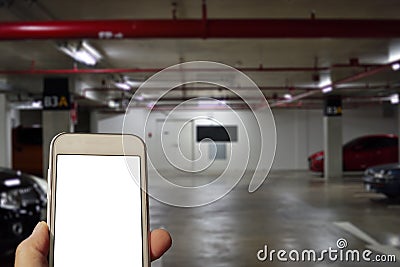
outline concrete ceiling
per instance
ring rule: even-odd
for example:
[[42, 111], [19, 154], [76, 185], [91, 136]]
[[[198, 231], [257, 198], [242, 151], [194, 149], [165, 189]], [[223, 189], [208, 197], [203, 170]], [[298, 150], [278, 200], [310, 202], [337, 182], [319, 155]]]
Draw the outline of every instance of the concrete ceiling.
[[[359, 64], [387, 64], [390, 50], [400, 42], [396, 39], [344, 39], [321, 38], [317, 39], [135, 39], [113, 40], [89, 40], [90, 44], [101, 52], [103, 59], [95, 68], [164, 68], [184, 61], [205, 60], [216, 61], [240, 68], [258, 68], [261, 64], [264, 68], [321, 67], [330, 67], [336, 64], [349, 64], [349, 59], [357, 59]], [[316, 0], [253, 1], [221, 1], [207, 1], [207, 18], [245, 18], [275, 18], [286, 19], [299, 18], [308, 19], [313, 12], [317, 19], [400, 19], [400, 0], [355, 0], [351, 1], [341, 0], [320, 1]], [[157, 0], [145, 1], [122, 0], [108, 1], [82, 0], [78, 1], [30, 0], [0, 0], [0, 22], [43, 20], [132, 19], [172, 19], [172, 1]], [[27, 70], [33, 66], [37, 69], [70, 69], [74, 67], [74, 61], [57, 50], [57, 40], [0, 41], [0, 70]], [[272, 101], [281, 99], [286, 92], [295, 95], [307, 92], [301, 88], [319, 87], [313, 76], [330, 74], [333, 82], [370, 69], [354, 66], [352, 67], [338, 67], [330, 70], [310, 71], [250, 71], [244, 72], [262, 88], [265, 96]], [[385, 97], [397, 92], [400, 88], [399, 73], [388, 68], [371, 76], [342, 84], [350, 89], [338, 89], [337, 92], [355, 101], [366, 102], [365, 99], [380, 101], [377, 97]], [[25, 93], [37, 97], [41, 93], [43, 75], [28, 75], [0, 74], [0, 86], [7, 84], [8, 93]], [[110, 81], [119, 77], [119, 74], [75, 74], [69, 76], [78, 86], [77, 95], [84, 89], [90, 88], [113, 87]], [[198, 0], [176, 1], [176, 15], [178, 19], [201, 19], [202, 2]], [[199, 90], [190, 96], [207, 96], [222, 97], [227, 95], [217, 90]], [[136, 80], [143, 81], [154, 73], [141, 73], [120, 73]], [[129, 97], [130, 93], [119, 93], [114, 91], [101, 93], [107, 99]], [[301, 102], [311, 102], [322, 98], [323, 94], [319, 92], [305, 99]], [[87, 105], [94, 104], [90, 101], [83, 102], [84, 95], [77, 98]], [[78, 68], [86, 68], [80, 64]]]

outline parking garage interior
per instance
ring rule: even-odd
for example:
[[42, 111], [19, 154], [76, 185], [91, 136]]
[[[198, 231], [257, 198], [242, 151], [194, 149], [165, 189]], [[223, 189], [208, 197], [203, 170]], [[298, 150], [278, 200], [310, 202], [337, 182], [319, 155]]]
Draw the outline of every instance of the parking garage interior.
[[[172, 236], [173, 245], [153, 266], [392, 266], [397, 266], [400, 259], [400, 178], [398, 134], [399, 130], [400, 46], [400, 2], [395, 0], [333, 1], [299, 0], [277, 1], [202, 1], [198, 0], [178, 1], [98, 1], [0, 0], [0, 169], [37, 177], [46, 182], [51, 139], [60, 132], [133, 134], [142, 138], [147, 145], [150, 228], [166, 228]], [[21, 214], [10, 220], [9, 208], [2, 199], [2, 229], [0, 266], [13, 266], [15, 245], [30, 234], [35, 224], [23, 224], [28, 220], [45, 220], [45, 212], [25, 220]], [[344, 250], [371, 251], [372, 262], [338, 259], [306, 260], [270, 255], [271, 250], [299, 251], [314, 250], [318, 253], [329, 248]], [[7, 247], [5, 239], [15, 239], [17, 243]]]

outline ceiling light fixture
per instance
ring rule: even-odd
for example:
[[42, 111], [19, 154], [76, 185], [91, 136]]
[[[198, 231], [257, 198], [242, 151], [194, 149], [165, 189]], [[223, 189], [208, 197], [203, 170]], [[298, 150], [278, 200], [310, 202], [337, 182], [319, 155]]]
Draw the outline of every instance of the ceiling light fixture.
[[114, 100], [109, 100], [108, 103], [108, 107], [113, 108], [118, 108], [119, 106], [118, 102]]
[[157, 103], [152, 101], [150, 102], [146, 105], [146, 107], [152, 109], [155, 105]]
[[399, 96], [398, 94], [394, 94], [390, 96], [390, 100], [391, 104], [398, 104], [399, 102]]
[[286, 95], [285, 93], [283, 97], [288, 100], [292, 99], [292, 95], [288, 93]]
[[327, 93], [332, 91], [333, 90], [331, 77], [329, 73], [327, 74], [321, 74], [320, 77], [320, 81], [318, 85], [318, 86], [321, 90], [323, 93]]
[[400, 69], [400, 63], [393, 63], [395, 64], [391, 64], [393, 65], [391, 66], [394, 71], [396, 71]]
[[86, 41], [83, 41], [76, 45], [69, 44], [67, 43], [60, 46], [59, 45], [59, 50], [61, 51], [72, 58], [76, 61], [82, 63], [86, 65], [93, 66], [97, 64], [97, 62], [101, 60], [102, 58], [101, 54], [94, 48], [87, 43]]
[[32, 104], [31, 104], [33, 108], [42, 108], [42, 101], [38, 100], [39, 101], [33, 101]]
[[12, 102], [11, 104], [12, 108], [18, 110], [38, 110], [42, 109], [42, 103], [40, 100], [36, 101], [28, 100], [24, 100], [26, 101], [22, 101]]
[[325, 93], [331, 92], [333, 89], [331, 86], [326, 86], [328, 87], [322, 88], [322, 92]]
[[127, 84], [131, 87], [139, 87], [142, 83], [143, 82], [137, 81], [135, 81], [127, 79], [125, 81], [126, 85]]
[[129, 84], [125, 82], [114, 82], [115, 86], [120, 89], [128, 91], [132, 89], [131, 88]]
[[138, 95], [134, 97], [135, 100], [140, 101], [144, 101], [144, 99], [145, 99], [143, 95]]

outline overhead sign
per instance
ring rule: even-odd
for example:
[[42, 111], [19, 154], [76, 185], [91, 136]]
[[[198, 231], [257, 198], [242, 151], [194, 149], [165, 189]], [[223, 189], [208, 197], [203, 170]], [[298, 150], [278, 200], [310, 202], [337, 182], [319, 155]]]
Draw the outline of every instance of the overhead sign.
[[71, 101], [69, 91], [68, 78], [45, 78], [44, 80], [43, 97], [42, 102], [44, 110], [69, 110], [71, 107]]
[[325, 98], [324, 109], [324, 116], [341, 116], [342, 114], [342, 101], [341, 96], [335, 95], [330, 95], [332, 96], [328, 96]]

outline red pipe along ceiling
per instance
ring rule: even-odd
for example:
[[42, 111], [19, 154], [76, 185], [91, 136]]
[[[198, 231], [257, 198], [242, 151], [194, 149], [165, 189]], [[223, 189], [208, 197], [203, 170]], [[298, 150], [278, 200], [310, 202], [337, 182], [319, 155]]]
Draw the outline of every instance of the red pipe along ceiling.
[[112, 39], [135, 38], [323, 38], [327, 37], [334, 38], [393, 38], [400, 37], [400, 20], [377, 20], [367, 19], [363, 20], [357, 19], [353, 20], [349, 19], [210, 19], [205, 18], [201, 19], [184, 19], [126, 20], [55, 21], [0, 23], [0, 40], [52, 39]]
[[[35, 69], [33, 63], [31, 69], [17, 70], [0, 70], [0, 74], [14, 75], [33, 74], [96, 74], [119, 73], [155, 73], [164, 70], [164, 71], [179, 72], [231, 72], [231, 70], [211, 69], [174, 69], [170, 70], [161, 68], [131, 68], [133, 69], [125, 68], [97, 69], [78, 69], [77, 67], [69, 69]], [[244, 72], [311, 72], [328, 71], [331, 69], [328, 67], [274, 67], [270, 68], [258, 67], [253, 68], [249, 67], [247, 68], [237, 68], [237, 70]]]

